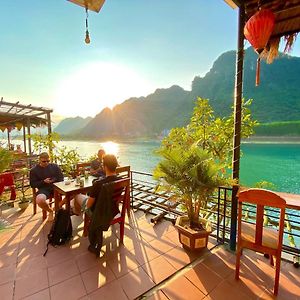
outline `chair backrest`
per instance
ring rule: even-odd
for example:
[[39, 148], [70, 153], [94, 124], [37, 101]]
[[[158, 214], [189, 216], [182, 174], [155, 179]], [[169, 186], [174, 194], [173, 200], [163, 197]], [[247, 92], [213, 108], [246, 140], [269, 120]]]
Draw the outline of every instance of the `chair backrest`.
[[13, 173], [10, 172], [0, 173], [0, 195], [2, 194], [5, 188], [5, 187], [9, 187], [11, 191], [11, 195], [10, 199], [13, 200], [16, 198], [15, 182]]
[[249, 189], [239, 193], [238, 197], [239, 207], [238, 219], [239, 227], [239, 236], [240, 234], [241, 223], [242, 213], [242, 203], [248, 203], [256, 205], [256, 223], [255, 238], [255, 242], [258, 246], [262, 246], [262, 241], [264, 218], [264, 206], [279, 208], [280, 210], [279, 231], [278, 238], [279, 236], [278, 245], [282, 245], [282, 239], [284, 227], [284, 222], [286, 202], [285, 200], [274, 192], [262, 189]]
[[[121, 211], [121, 215], [124, 216], [127, 208], [129, 204], [130, 200], [130, 179], [128, 178], [123, 178], [113, 182], [114, 184], [113, 201], [115, 201], [117, 203], [123, 202]], [[110, 184], [112, 183], [107, 183]]]
[[117, 167], [116, 172], [118, 176], [118, 177], [125, 178], [130, 178], [131, 173], [130, 172], [130, 166], [124, 166], [120, 167]]
[[86, 171], [90, 171], [91, 167], [91, 163], [89, 162], [79, 162], [81, 163], [77, 163], [76, 168], [76, 175], [79, 175], [85, 172]]

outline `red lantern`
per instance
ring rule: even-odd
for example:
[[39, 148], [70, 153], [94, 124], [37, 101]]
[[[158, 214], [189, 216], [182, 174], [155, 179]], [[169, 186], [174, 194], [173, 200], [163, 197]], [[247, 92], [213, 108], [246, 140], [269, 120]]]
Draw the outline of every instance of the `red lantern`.
[[244, 30], [244, 34], [246, 38], [250, 43], [258, 54], [259, 56], [257, 60], [256, 83], [257, 87], [259, 83], [260, 69], [260, 55], [266, 46], [273, 31], [275, 22], [275, 15], [271, 10], [267, 9], [261, 9], [250, 18], [245, 25]]

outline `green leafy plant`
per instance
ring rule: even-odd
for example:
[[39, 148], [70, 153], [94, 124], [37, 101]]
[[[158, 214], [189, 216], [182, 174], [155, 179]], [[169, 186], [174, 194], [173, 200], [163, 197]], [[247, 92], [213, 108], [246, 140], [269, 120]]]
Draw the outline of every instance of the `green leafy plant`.
[[[79, 153], [74, 149], [70, 149], [65, 146], [59, 146], [60, 137], [58, 133], [53, 133], [49, 135], [35, 134], [31, 136], [33, 143], [33, 147], [36, 152], [40, 153], [44, 151], [48, 151], [51, 157], [51, 160], [56, 163], [61, 167], [62, 171], [65, 176], [72, 176], [75, 171], [76, 165], [81, 159]], [[53, 149], [50, 153], [49, 149]]]
[[[209, 104], [209, 100], [198, 97], [196, 103], [190, 123], [185, 127], [172, 129], [169, 134], [162, 142], [162, 147], [181, 146], [183, 151], [189, 148], [192, 144], [197, 143], [203, 150], [207, 150], [215, 159], [224, 164], [227, 168], [231, 168], [231, 163], [233, 143], [234, 127], [234, 113], [228, 117], [216, 117], [213, 110]], [[243, 101], [242, 110], [242, 118], [241, 137], [246, 138], [250, 136], [254, 133], [254, 127], [258, 125], [257, 121], [253, 120], [251, 116], [250, 107], [252, 100]]]
[[258, 181], [260, 182], [256, 182], [254, 186], [256, 188], [267, 189], [272, 190], [276, 190], [276, 185], [271, 182], [265, 181]]
[[10, 164], [11, 164], [14, 158], [14, 154], [10, 151], [0, 146], [0, 173], [4, 172], [5, 171], [10, 168]]

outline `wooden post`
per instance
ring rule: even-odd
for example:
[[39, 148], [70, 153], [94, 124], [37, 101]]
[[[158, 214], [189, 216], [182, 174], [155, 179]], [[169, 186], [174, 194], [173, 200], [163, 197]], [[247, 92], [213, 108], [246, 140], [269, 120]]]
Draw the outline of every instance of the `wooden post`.
[[26, 133], [25, 124], [23, 121], [23, 137], [24, 149], [24, 153], [28, 152], [27, 151], [26, 138]]
[[8, 125], [7, 130], [7, 135], [8, 145], [8, 149], [11, 150], [10, 134], [10, 130]]
[[28, 149], [30, 157], [32, 155], [31, 140], [30, 133], [31, 135], [30, 128], [31, 124], [30, 123], [30, 118], [27, 118], [27, 126], [28, 142]]
[[49, 154], [52, 159], [52, 150], [53, 152], [52, 145], [52, 140], [51, 133], [52, 135], [51, 121], [51, 117], [50, 112], [47, 112], [47, 120], [48, 132], [49, 148]]
[[[232, 177], [238, 185], [239, 179], [240, 157], [241, 128], [241, 117], [242, 101], [243, 79], [243, 69], [244, 47], [244, 36], [243, 32], [245, 21], [245, 9], [243, 3], [239, 8], [238, 45], [237, 53], [236, 58], [236, 73], [235, 84], [234, 107], [234, 139], [233, 144]], [[231, 216], [230, 239], [230, 249], [234, 251], [236, 247], [236, 241], [237, 219], [237, 187], [236, 184], [233, 188], [231, 208]]]

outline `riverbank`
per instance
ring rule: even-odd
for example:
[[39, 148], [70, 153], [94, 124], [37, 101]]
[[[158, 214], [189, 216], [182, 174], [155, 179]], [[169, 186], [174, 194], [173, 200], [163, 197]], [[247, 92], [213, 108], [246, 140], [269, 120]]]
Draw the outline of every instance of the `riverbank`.
[[272, 143], [291, 144], [300, 144], [300, 136], [252, 136], [247, 139], [243, 139], [242, 142], [243, 143]]

